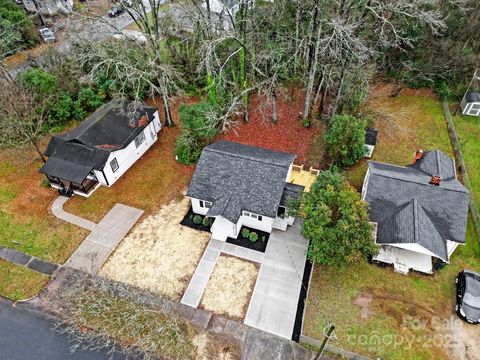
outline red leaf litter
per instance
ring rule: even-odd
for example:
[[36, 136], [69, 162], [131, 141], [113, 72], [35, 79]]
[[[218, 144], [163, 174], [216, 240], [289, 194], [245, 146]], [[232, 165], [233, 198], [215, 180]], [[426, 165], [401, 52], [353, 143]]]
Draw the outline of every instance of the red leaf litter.
[[226, 133], [218, 136], [218, 139], [224, 139], [248, 145], [256, 146], [278, 151], [293, 153], [297, 155], [296, 164], [303, 164], [307, 163], [309, 154], [315, 134], [319, 131], [313, 124], [310, 128], [305, 128], [298, 116], [303, 110], [304, 93], [300, 90], [288, 91], [289, 95], [293, 95], [289, 100], [286, 94], [279, 96], [277, 101], [278, 117], [278, 121], [275, 125], [271, 121], [271, 104], [264, 98], [256, 95], [252, 95], [249, 100], [249, 122], [246, 123], [239, 119], [237, 125]]

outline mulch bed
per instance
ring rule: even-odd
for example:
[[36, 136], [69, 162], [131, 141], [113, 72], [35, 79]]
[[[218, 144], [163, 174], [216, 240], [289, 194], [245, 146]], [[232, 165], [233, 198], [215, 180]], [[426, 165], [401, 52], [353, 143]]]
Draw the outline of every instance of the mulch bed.
[[[198, 214], [194, 214], [192, 207], [190, 207], [187, 213], [180, 223], [181, 225], [189, 227], [198, 230], [203, 231], [210, 232], [211, 225], [207, 227], [202, 224], [203, 223], [197, 224], [193, 221], [193, 217]], [[198, 216], [200, 216], [204, 218], [203, 214]]]
[[[251, 232], [256, 232], [258, 235], [258, 240], [255, 242], [251, 242], [248, 238], [244, 238], [241, 233], [241, 231], [236, 239], [228, 237], [226, 242], [229, 243], [247, 248], [253, 250], [261, 252], [265, 252], [268, 241], [270, 234], [259, 230], [246, 227], [242, 227], [242, 229], [247, 228]], [[265, 241], [262, 241], [262, 237], [266, 236], [265, 237]]]
[[304, 311], [307, 294], [307, 290], [309, 285], [310, 277], [313, 265], [313, 263], [307, 258], [306, 260], [304, 272], [302, 280], [302, 285], [299, 298], [294, 326], [292, 337], [293, 341], [297, 342], [299, 341], [302, 329]]
[[256, 146], [278, 151], [293, 153], [297, 155], [296, 164], [302, 164], [307, 163], [312, 147], [315, 135], [321, 130], [318, 126], [314, 124], [309, 128], [305, 128], [299, 116], [303, 109], [304, 94], [302, 90], [298, 89], [289, 89], [283, 94], [279, 94], [277, 103], [278, 113], [278, 122], [274, 125], [270, 119], [271, 110], [266, 100], [257, 94], [251, 94], [249, 101], [249, 122], [245, 123], [240, 118], [235, 126], [225, 134], [220, 134], [216, 140], [224, 139], [249, 145]]

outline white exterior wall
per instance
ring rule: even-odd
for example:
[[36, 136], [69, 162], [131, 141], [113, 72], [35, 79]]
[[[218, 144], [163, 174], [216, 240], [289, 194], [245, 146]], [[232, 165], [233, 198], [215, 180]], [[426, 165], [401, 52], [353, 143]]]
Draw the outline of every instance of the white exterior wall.
[[[463, 115], [480, 116], [480, 110], [477, 108], [480, 107], [480, 102], [473, 102], [469, 103], [464, 99], [463, 98], [461, 105], [462, 113]], [[475, 109], [471, 108], [475, 105]]]
[[241, 228], [241, 226], [245, 226], [262, 231], [270, 233], [272, 230], [274, 219], [269, 217], [263, 216], [262, 217], [262, 221], [260, 221], [251, 217], [242, 215], [239, 219], [238, 224], [239, 228]]
[[209, 209], [205, 207], [201, 207], [200, 204], [200, 199], [190, 198], [191, 200], [192, 209], [194, 213], [202, 215], [206, 215]]
[[216, 217], [211, 228], [212, 238], [223, 241], [226, 241], [227, 237], [237, 238], [240, 227], [226, 219], [220, 216]]
[[447, 240], [446, 243], [447, 247], [447, 251], [449, 259], [450, 259], [450, 257], [456, 249], [459, 244], [459, 243], [453, 241]]
[[[155, 117], [143, 131], [145, 136], [145, 140], [137, 149], [134, 139], [130, 142], [128, 146], [123, 149], [112, 152], [109, 157], [103, 169], [107, 182], [103, 183], [101, 179], [105, 179], [102, 174], [97, 178], [101, 184], [108, 186], [112, 186], [135, 162], [158, 140], [157, 132], [161, 129], [161, 125], [158, 112], [155, 112], [154, 117]], [[114, 158], [117, 160], [119, 168], [113, 173], [110, 163]]]
[[369, 169], [368, 169], [364, 179], [364, 182], [362, 188], [361, 199], [364, 200], [365, 200], [368, 184], [369, 178], [370, 176]]
[[430, 255], [419, 253], [389, 245], [382, 245], [379, 252], [373, 259], [384, 263], [393, 264], [396, 269], [406, 268], [429, 274], [433, 273], [432, 272], [432, 258]]

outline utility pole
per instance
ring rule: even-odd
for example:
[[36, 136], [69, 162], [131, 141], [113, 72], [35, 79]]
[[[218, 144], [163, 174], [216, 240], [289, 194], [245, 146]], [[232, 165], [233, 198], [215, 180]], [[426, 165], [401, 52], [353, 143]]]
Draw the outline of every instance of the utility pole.
[[[321, 356], [322, 356], [328, 342], [332, 336], [333, 332], [334, 332], [335, 326], [330, 324], [330, 322], [327, 322], [327, 325], [325, 329], [324, 330], [324, 338], [321, 345], [316, 357], [315, 356], [315, 360], [320, 360]], [[325, 330], [326, 328], [326, 332]]]

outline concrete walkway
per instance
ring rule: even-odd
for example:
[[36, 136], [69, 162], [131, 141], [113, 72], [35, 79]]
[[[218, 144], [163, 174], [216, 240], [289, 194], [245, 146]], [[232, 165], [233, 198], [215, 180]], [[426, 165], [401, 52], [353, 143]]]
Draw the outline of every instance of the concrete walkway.
[[300, 225], [297, 221], [293, 226], [288, 228], [286, 232], [275, 230], [271, 233], [265, 253], [255, 251], [219, 240], [211, 239], [182, 298], [181, 303], [195, 308], [199, 305], [204, 292], [217, 260], [221, 252], [261, 264], [260, 269], [244, 322], [247, 325], [288, 339], [292, 338], [293, 331], [305, 265], [308, 242], [300, 233]]
[[245, 324], [291, 340], [293, 331], [299, 298], [306, 259], [306, 254], [309, 242], [300, 234], [300, 224], [298, 220], [293, 226], [288, 228], [285, 232], [276, 230], [272, 232], [268, 242], [265, 254], [244, 322]]
[[67, 212], [62, 207], [69, 198], [64, 196], [58, 196], [54, 201], [51, 207], [51, 210], [54, 216], [65, 221], [73, 224], [90, 231], [94, 230], [97, 224], [91, 221], [77, 216]]
[[77, 249], [71, 256], [65, 265], [91, 274], [96, 274], [120, 242], [143, 214], [143, 210], [138, 209], [121, 204], [116, 204], [97, 225], [96, 224], [92, 231]]

